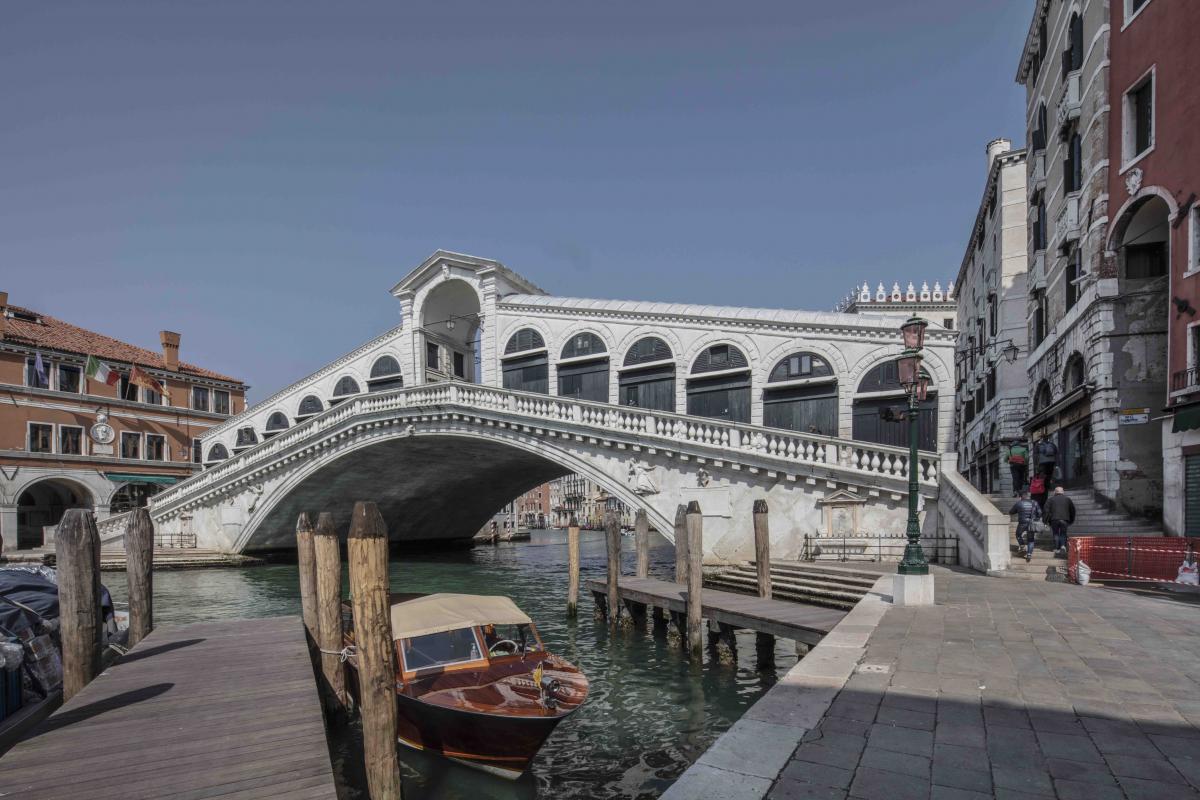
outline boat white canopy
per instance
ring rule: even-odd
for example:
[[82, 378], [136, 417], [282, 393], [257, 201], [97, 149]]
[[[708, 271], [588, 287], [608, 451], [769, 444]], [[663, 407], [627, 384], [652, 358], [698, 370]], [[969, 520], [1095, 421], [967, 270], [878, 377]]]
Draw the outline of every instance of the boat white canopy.
[[508, 597], [444, 593], [438, 593], [391, 605], [390, 616], [393, 639], [409, 638], [475, 626], [519, 624], [531, 624], [530, 618]]

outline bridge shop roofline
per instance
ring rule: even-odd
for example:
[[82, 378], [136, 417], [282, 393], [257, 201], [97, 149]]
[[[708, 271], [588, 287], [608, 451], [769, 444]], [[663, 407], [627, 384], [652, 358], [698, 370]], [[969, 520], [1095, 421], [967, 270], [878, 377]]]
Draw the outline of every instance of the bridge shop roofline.
[[478, 272], [493, 270], [504, 276], [509, 282], [524, 289], [532, 294], [546, 294], [545, 290], [523, 276], [506, 267], [499, 261], [446, 250], [438, 249], [397, 283], [389, 292], [397, 297], [413, 293], [425, 280], [429, 273], [439, 268], [444, 264], [463, 267]]

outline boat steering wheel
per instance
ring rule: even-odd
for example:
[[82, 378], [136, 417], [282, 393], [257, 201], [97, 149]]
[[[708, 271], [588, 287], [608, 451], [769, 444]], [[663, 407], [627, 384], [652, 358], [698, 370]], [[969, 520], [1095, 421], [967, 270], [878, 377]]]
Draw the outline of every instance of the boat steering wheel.
[[509, 639], [501, 639], [492, 644], [489, 648], [489, 655], [500, 655], [513, 654], [517, 653], [520, 648], [516, 641]]

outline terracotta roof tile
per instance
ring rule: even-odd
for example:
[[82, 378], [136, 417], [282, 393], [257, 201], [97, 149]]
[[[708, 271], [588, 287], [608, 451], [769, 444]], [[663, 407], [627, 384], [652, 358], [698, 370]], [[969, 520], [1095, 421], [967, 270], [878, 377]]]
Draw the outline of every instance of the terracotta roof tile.
[[[40, 322], [32, 322], [19, 316], [9, 317], [3, 340], [16, 344], [83, 355], [94, 355], [101, 359], [127, 363], [133, 363], [170, 372], [166, 367], [161, 353], [138, 347], [19, 306], [9, 305], [8, 309], [15, 313], [37, 317]], [[240, 384], [242, 380], [214, 372], [185, 362], [180, 362], [177, 373]]]

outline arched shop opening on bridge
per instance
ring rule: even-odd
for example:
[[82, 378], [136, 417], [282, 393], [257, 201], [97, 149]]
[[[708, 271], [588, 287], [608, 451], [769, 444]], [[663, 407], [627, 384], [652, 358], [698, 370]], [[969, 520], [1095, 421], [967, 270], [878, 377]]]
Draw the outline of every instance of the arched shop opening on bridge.
[[[900, 447], [908, 447], [909, 427], [907, 422], [898, 418], [898, 412], [908, 408], [908, 399], [900, 382], [896, 359], [888, 359], [870, 369], [859, 383], [853, 402], [853, 439]], [[918, 446], [920, 450], [936, 451], [938, 417], [936, 383], [932, 382], [923, 367], [920, 375], [929, 382], [928, 396], [918, 404]]]
[[57, 526], [67, 510], [79, 508], [94, 510], [94, 500], [90, 491], [79, 483], [65, 478], [44, 478], [23, 489], [17, 500], [17, 525], [18, 549], [41, 547], [44, 543], [45, 529]]
[[619, 405], [653, 410], [674, 411], [676, 403], [676, 366], [671, 348], [662, 338], [652, 336], [643, 338], [634, 343], [626, 352], [618, 379], [618, 401]]
[[731, 344], [717, 344], [707, 347], [693, 362], [687, 385], [687, 413], [698, 416], [747, 423], [751, 420], [751, 371], [749, 361], [741, 350]]
[[838, 382], [831, 366], [821, 357], [809, 352], [800, 351], [792, 354], [779, 361], [771, 371], [763, 396], [763, 424], [767, 426], [830, 436], [838, 436]]
[[443, 282], [434, 287], [425, 298], [420, 313], [420, 350], [418, 356], [423, 363], [425, 383], [453, 378], [476, 383], [480, 381], [480, 357], [482, 328], [480, 316], [480, 299], [475, 289], [467, 281], [452, 279]]
[[607, 349], [603, 341], [594, 333], [586, 332], [571, 336], [564, 347], [557, 365], [558, 395], [588, 401], [609, 402], [609, 359]]
[[539, 332], [531, 328], [524, 328], [513, 334], [506, 343], [502, 360], [503, 388], [545, 394], [549, 393], [548, 352], [544, 338]]

